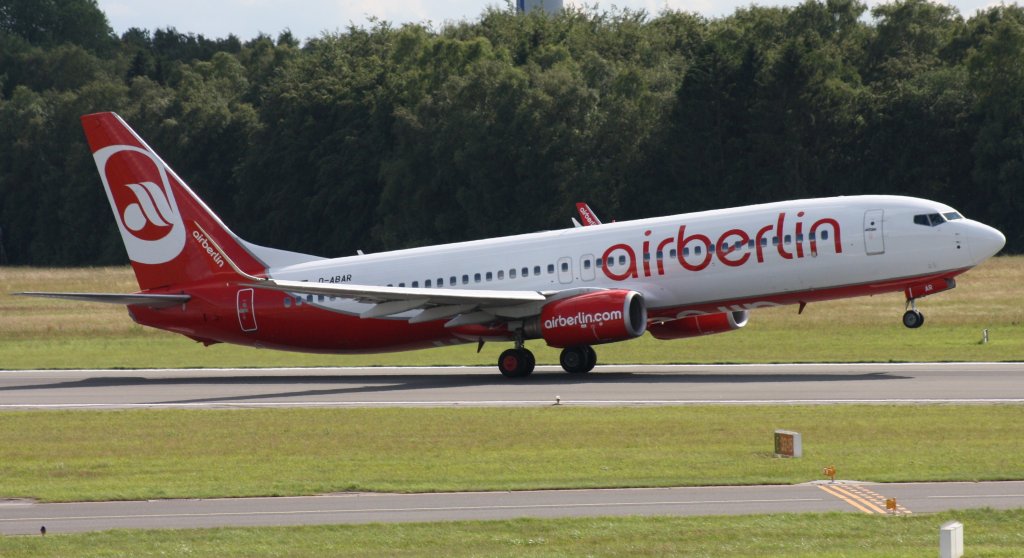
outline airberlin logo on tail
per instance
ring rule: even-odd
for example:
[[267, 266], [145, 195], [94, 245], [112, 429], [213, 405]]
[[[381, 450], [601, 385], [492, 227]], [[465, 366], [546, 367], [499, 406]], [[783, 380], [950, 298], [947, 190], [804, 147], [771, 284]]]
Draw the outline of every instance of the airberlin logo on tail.
[[175, 201], [167, 169], [155, 155], [139, 147], [124, 145], [116, 145], [103, 148], [93, 154], [130, 259], [134, 262], [148, 264], [159, 264], [167, 262], [178, 256], [184, 247], [186, 238], [185, 227]]
[[224, 260], [219, 251], [217, 251], [204, 234], [196, 230], [192, 231], [192, 236], [195, 240], [203, 249], [211, 259], [219, 268], [223, 268], [224, 264]]

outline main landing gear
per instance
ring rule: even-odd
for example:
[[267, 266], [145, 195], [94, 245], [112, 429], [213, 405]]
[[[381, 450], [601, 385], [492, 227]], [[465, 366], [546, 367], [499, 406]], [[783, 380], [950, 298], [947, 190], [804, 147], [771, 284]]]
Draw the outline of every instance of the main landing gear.
[[499, 371], [506, 377], [511, 378], [520, 378], [529, 376], [534, 370], [536, 361], [533, 353], [524, 347], [524, 340], [523, 331], [520, 329], [516, 331], [515, 348], [504, 350], [499, 357], [498, 364]]
[[[517, 337], [515, 348], [508, 349], [502, 352], [498, 360], [498, 368], [505, 377], [512, 378], [520, 378], [529, 376], [534, 370], [536, 362], [533, 353], [525, 348], [521, 337]], [[595, 367], [597, 360], [596, 352], [588, 345], [581, 345], [563, 349], [560, 356], [560, 364], [565, 371], [571, 374], [580, 374], [589, 372]]]
[[560, 357], [560, 364], [565, 371], [571, 374], [580, 374], [590, 372], [596, 364], [597, 360], [596, 352], [588, 345], [580, 345], [582, 346], [569, 347], [562, 350]]
[[910, 298], [907, 302], [907, 309], [902, 318], [903, 325], [908, 328], [913, 329], [921, 327], [924, 322], [924, 315], [916, 309], [915, 299]]

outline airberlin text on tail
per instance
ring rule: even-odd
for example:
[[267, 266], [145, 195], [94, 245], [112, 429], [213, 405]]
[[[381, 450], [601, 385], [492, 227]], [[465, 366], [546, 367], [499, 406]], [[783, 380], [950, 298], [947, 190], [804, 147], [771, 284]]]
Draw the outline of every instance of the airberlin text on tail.
[[267, 267], [246, 249], [242, 243], [163, 161], [120, 117], [113, 113], [99, 113], [82, 117], [83, 126], [118, 227], [141, 288], [150, 289], [192, 283], [207, 279], [218, 273], [233, 273], [224, 264], [224, 258], [231, 258], [241, 269], [250, 274], [262, 274]]

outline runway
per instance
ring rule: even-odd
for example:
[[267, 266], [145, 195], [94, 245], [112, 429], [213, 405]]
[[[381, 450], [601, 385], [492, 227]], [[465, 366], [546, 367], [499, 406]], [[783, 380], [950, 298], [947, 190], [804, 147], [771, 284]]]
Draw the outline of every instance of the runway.
[[[983, 507], [1006, 509], [1024, 507], [1024, 482], [995, 482], [991, 483], [813, 484], [782, 486], [722, 487], [427, 494], [340, 494], [310, 497], [183, 500], [49, 504], [0, 500], [0, 535], [36, 535], [43, 525], [50, 534], [130, 528], [142, 529], [274, 526], [503, 519], [525, 517], [546, 518], [592, 516], [655, 515], [726, 515], [839, 511], [876, 514], [908, 514]], [[885, 499], [895, 498], [899, 508], [893, 512], [885, 510]]]
[[601, 366], [587, 375], [568, 375], [556, 367], [542, 366], [530, 378], [510, 380], [499, 375], [494, 367], [133, 370], [0, 371], [0, 410], [48, 409], [293, 407], [398, 406], [468, 406], [575, 405], [795, 404], [888, 403], [1024, 403], [1024, 363], [932, 363], [924, 364], [806, 364], [760, 365]]
[[[159, 408], [342, 407], [377, 406], [519, 406], [568, 405], [815, 404], [1024, 403], [1024, 363], [949, 363], [945, 364], [849, 364], [677, 366], [603, 366], [585, 376], [568, 375], [556, 367], [540, 367], [531, 378], [508, 380], [489, 367], [277, 369], [0, 371], [0, 410]], [[885, 514], [885, 498], [897, 498], [900, 513], [917, 513], [975, 507], [1024, 508], [1024, 482], [982, 483], [861, 484], [601, 490], [574, 490], [441, 494], [341, 494], [310, 497], [47, 504], [0, 500], [0, 534], [35, 534], [43, 524], [52, 533], [125, 528], [192, 528], [223, 526], [250, 526], [613, 515], [696, 515], [839, 511]]]

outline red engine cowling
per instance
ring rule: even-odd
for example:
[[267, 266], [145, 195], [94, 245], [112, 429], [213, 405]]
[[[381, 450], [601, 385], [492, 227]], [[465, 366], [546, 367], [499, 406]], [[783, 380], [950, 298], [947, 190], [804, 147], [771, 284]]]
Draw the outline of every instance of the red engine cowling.
[[538, 320], [534, 325], [537, 333], [550, 346], [558, 348], [606, 343], [634, 338], [643, 334], [647, 324], [647, 311], [642, 295], [638, 292], [626, 290], [610, 290], [590, 293], [551, 302], [544, 307]]
[[744, 327], [748, 320], [748, 311], [734, 311], [715, 314], [692, 316], [659, 324], [653, 324], [648, 329], [655, 338], [662, 340], [670, 340], [687, 338], [731, 331]]

